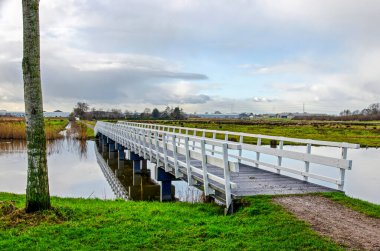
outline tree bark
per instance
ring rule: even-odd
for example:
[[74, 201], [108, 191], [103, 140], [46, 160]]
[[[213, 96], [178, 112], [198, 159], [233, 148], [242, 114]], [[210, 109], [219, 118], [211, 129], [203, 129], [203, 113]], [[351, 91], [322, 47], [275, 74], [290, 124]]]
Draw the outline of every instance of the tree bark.
[[27, 186], [26, 193], [26, 212], [33, 212], [50, 208], [50, 199], [48, 179], [47, 159], [46, 152], [46, 137], [44, 127], [43, 107], [40, 72], [40, 44], [39, 21], [39, 0], [22, 0], [23, 16], [23, 60], [22, 65], [23, 71], [26, 130], [28, 161]]

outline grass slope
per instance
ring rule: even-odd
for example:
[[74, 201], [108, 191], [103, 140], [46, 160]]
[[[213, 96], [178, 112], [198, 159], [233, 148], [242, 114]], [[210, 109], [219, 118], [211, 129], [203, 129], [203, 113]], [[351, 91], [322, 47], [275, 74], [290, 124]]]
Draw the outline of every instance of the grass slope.
[[[56, 209], [31, 216], [28, 220], [16, 214], [24, 215], [19, 210], [9, 213], [0, 214], [0, 250], [31, 250], [90, 249], [99, 250], [122, 249], [134, 250], [139, 249], [150, 250], [154, 249], [206, 250], [336, 250], [343, 250], [340, 246], [316, 234], [304, 223], [296, 219], [277, 205], [272, 204], [270, 196], [258, 196], [246, 200], [251, 204], [232, 216], [223, 216], [221, 208], [215, 205], [208, 204], [171, 203], [119, 201], [105, 201], [93, 199], [73, 199], [53, 198], [52, 202]], [[0, 201], [13, 201], [17, 207], [23, 207], [25, 198], [21, 195], [17, 195], [6, 193], [0, 193]]]
[[321, 193], [321, 195], [332, 200], [344, 205], [354, 210], [375, 218], [380, 218], [380, 205], [378, 205], [358, 199], [348, 197], [342, 193], [333, 192], [331, 193]]

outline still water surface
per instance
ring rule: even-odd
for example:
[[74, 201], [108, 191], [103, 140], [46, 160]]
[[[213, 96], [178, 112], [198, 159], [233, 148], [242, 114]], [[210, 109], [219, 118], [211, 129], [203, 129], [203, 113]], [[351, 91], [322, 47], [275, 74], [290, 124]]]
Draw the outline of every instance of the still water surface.
[[[98, 163], [95, 145], [95, 141], [80, 141], [66, 138], [61, 140], [57, 140], [48, 144], [48, 154], [49, 178], [51, 195], [63, 197], [74, 197], [110, 199], [114, 199], [115, 195]], [[349, 150], [348, 158], [353, 160], [353, 169], [346, 172], [345, 192], [349, 196], [380, 204], [380, 149], [370, 148], [368, 149], [357, 149]], [[27, 157], [26, 152], [26, 146], [24, 141], [0, 141], [0, 192], [25, 193]], [[126, 162], [123, 169], [118, 171], [118, 163], [109, 158], [108, 154], [100, 152], [103, 160], [107, 162], [110, 169], [116, 176], [126, 191], [130, 193], [129, 198], [136, 200], [159, 200], [160, 182], [155, 181], [152, 165], [147, 166], [148, 172], [141, 174], [133, 174], [131, 164]], [[172, 181], [172, 188], [173, 195], [177, 200], [194, 202], [200, 200], [201, 192], [195, 188], [187, 186], [186, 182], [180, 181]], [[339, 149], [328, 147], [314, 147], [311, 152], [332, 156], [339, 156]], [[305, 147], [293, 146], [286, 146], [286, 148], [302, 152]], [[288, 162], [297, 168], [303, 168], [302, 163]], [[321, 170], [330, 176], [334, 170]], [[319, 166], [314, 168], [321, 169]]]
[[[95, 141], [81, 141], [68, 138], [57, 140], [48, 143], [48, 160], [50, 192], [52, 196], [67, 197], [114, 199], [116, 197], [98, 163], [95, 145]], [[21, 193], [25, 193], [27, 164], [26, 141], [0, 141], [0, 191], [4, 192]], [[118, 166], [117, 158], [109, 159], [108, 153], [100, 153], [103, 160], [107, 162], [108, 166], [117, 177], [127, 192], [131, 191], [130, 199], [137, 200], [160, 200], [160, 182], [153, 180], [154, 174], [151, 170], [154, 165], [148, 164], [148, 171], [141, 174], [136, 174], [132, 173], [132, 166], [129, 161], [125, 161], [124, 168], [120, 168], [116, 173]], [[201, 197], [201, 191], [193, 187], [189, 187], [186, 182], [178, 180], [172, 182], [172, 187], [173, 194], [176, 200], [193, 202], [199, 201]], [[144, 194], [140, 191], [141, 197], [137, 196], [137, 191], [139, 186], [144, 188]]]

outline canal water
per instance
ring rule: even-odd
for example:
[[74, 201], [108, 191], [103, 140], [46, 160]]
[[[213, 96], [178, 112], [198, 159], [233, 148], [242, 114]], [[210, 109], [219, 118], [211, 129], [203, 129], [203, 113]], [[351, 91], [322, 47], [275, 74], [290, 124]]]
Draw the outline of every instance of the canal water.
[[[148, 163], [145, 171], [141, 173], [134, 173], [130, 162], [125, 161], [121, 169], [117, 158], [113, 158], [95, 146], [95, 141], [83, 141], [75, 140], [69, 137], [48, 143], [48, 157], [50, 192], [53, 196], [110, 199], [116, 198], [114, 191], [110, 184], [110, 174], [120, 183], [130, 200], [160, 200], [160, 181], [156, 181], [153, 165]], [[349, 149], [348, 158], [353, 160], [353, 167], [351, 171], [346, 171], [345, 193], [349, 196], [380, 204], [380, 149], [371, 148]], [[25, 193], [27, 158], [25, 141], [0, 141], [0, 192]], [[194, 202], [201, 201], [202, 192], [194, 187], [189, 187], [185, 181], [172, 181], [172, 198], [176, 200]], [[313, 147], [312, 152], [316, 154], [322, 154], [330, 156], [339, 156], [339, 149], [330, 147]], [[297, 146], [286, 146], [285, 148], [303, 152], [305, 147]], [[108, 175], [99, 165], [100, 160], [107, 164]], [[303, 167], [302, 163], [295, 163], [289, 162], [289, 164], [301, 169]], [[331, 170], [322, 171], [327, 175], [331, 175]]]
[[[84, 141], [76, 140], [69, 137], [62, 139], [48, 142], [48, 161], [50, 192], [52, 196], [67, 197], [110, 199], [115, 199], [116, 197], [104, 173], [99, 164], [99, 157], [96, 153], [95, 141]], [[0, 191], [4, 192], [21, 193], [25, 193], [26, 183], [27, 162], [26, 141], [12, 140], [14, 141], [0, 141]], [[100, 152], [100, 157], [106, 162], [108, 167], [124, 186], [129, 198], [133, 200], [160, 200], [160, 181], [154, 180], [155, 175], [153, 165], [149, 163], [147, 167], [147, 172], [133, 174], [131, 161], [126, 161], [123, 163], [124, 167], [120, 168], [116, 157], [110, 158], [108, 154], [104, 152]], [[195, 202], [199, 202], [201, 199], [202, 192], [196, 188], [187, 186], [186, 182], [180, 180], [172, 181], [173, 199], [182, 201]]]

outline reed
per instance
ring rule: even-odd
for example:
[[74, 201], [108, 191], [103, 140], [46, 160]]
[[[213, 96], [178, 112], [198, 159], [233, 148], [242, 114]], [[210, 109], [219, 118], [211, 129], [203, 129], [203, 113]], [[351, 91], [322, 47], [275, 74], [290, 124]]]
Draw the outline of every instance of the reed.
[[[25, 124], [25, 120], [18, 118], [0, 118], [0, 139], [19, 139], [26, 140]], [[47, 140], [58, 139], [64, 137], [59, 133], [64, 130], [68, 122], [67, 119], [45, 119], [45, 131]]]
[[0, 139], [24, 139], [26, 138], [25, 129], [25, 124], [26, 123], [17, 121], [15, 122], [0, 122]]
[[81, 123], [79, 123], [74, 121], [72, 122], [71, 123], [71, 127], [69, 131], [68, 132], [71, 136], [72, 137], [81, 140], [86, 140], [88, 136], [87, 133], [87, 127], [85, 124]]

